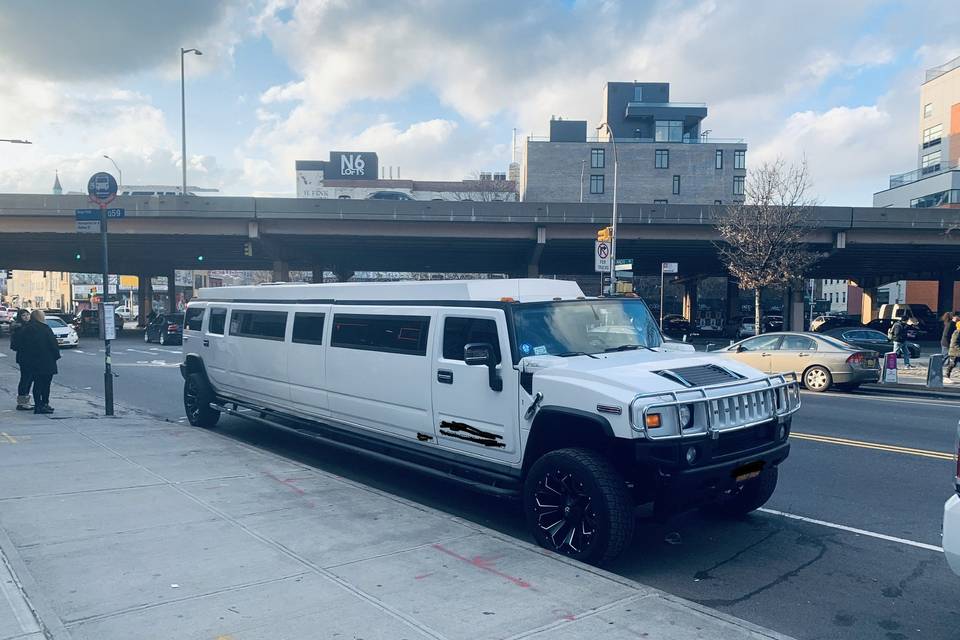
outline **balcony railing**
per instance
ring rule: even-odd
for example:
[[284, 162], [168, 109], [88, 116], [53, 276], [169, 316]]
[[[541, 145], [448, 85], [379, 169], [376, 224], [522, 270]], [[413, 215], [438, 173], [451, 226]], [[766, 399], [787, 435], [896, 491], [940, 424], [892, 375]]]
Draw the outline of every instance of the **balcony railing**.
[[[653, 144], [746, 144], [745, 138], [727, 138], [701, 137], [695, 139], [691, 139], [672, 141], [655, 140], [654, 138], [615, 138], [616, 144], [646, 143]], [[610, 139], [601, 139], [597, 136], [593, 136], [577, 142], [588, 143], [609, 143]], [[527, 140], [531, 142], [551, 142], [549, 136], [528, 136]]]
[[894, 188], [913, 183], [926, 178], [960, 168], [960, 163], [938, 163], [929, 167], [923, 168], [900, 174], [891, 175], [889, 179], [889, 188]]
[[705, 108], [707, 107], [706, 103], [680, 102], [655, 103], [653, 102], [637, 102], [631, 101], [626, 104], [628, 109], [632, 107], [669, 108]]

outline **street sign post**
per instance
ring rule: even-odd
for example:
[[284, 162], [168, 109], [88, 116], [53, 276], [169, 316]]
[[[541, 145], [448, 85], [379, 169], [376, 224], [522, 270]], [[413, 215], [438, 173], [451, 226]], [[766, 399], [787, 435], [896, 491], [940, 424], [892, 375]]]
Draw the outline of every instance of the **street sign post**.
[[[115, 199], [119, 186], [111, 174], [99, 171], [88, 180], [88, 194], [90, 201], [99, 206], [99, 230], [101, 235], [103, 258], [102, 282], [103, 286], [103, 303], [100, 307], [100, 320], [105, 349], [104, 393], [105, 397], [105, 415], [110, 416], [114, 415], [113, 398], [113, 380], [111, 350], [111, 340], [115, 338], [115, 330], [109, 334], [106, 328], [113, 326], [113, 305], [108, 304], [110, 299], [109, 286], [108, 231], [108, 218], [113, 217], [123, 217], [124, 209], [113, 209], [120, 214], [111, 216], [108, 212], [107, 205]], [[75, 211], [77, 216], [78, 232], [81, 221], [81, 217], [88, 215]], [[106, 317], [109, 310], [110, 316], [109, 326]]]
[[664, 298], [665, 274], [669, 273], [674, 274], [678, 273], [678, 263], [674, 262], [661, 262], [661, 279], [660, 302], [660, 328], [662, 333], [663, 328], [664, 310]]

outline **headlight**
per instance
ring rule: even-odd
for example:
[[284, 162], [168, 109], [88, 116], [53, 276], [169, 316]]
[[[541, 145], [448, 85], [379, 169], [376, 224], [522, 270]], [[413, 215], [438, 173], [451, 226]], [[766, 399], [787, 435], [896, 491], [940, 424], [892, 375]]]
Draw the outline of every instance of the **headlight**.
[[693, 411], [691, 405], [679, 405], [677, 408], [678, 411], [679, 423], [681, 430], [689, 429], [692, 425], [693, 417]]

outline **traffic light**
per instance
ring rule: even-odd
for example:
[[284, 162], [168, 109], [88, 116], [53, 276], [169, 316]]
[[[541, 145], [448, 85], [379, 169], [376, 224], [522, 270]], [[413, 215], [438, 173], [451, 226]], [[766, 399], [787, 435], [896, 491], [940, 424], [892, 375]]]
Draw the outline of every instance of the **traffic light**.
[[612, 239], [612, 227], [609, 226], [597, 231], [597, 242], [610, 242]]
[[253, 246], [252, 242], [244, 242], [243, 249], [243, 255], [246, 257], [253, 257]]
[[199, 262], [203, 262], [204, 260], [204, 256], [202, 255], [198, 255], [197, 257], [197, 261]]
[[74, 259], [77, 263], [78, 262], [85, 260], [86, 256], [85, 250], [81, 249], [75, 250]]

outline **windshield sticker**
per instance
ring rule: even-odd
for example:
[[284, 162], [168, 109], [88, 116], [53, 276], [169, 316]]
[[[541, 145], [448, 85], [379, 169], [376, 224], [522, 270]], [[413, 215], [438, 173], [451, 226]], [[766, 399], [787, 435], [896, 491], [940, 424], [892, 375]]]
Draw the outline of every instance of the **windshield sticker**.
[[525, 355], [529, 355], [532, 351], [532, 347], [533, 346], [528, 343], [521, 343], [520, 348], [521, 352]]
[[547, 349], [545, 346], [541, 345], [533, 348], [533, 351], [534, 355], [538, 355], [539, 356], [543, 355], [547, 355]]

